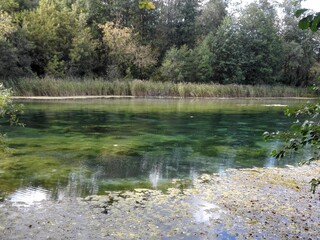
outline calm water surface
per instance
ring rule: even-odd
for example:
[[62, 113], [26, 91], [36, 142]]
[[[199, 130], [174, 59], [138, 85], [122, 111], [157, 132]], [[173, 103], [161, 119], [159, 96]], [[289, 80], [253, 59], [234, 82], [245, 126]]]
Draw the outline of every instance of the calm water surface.
[[169, 186], [172, 178], [192, 179], [203, 173], [223, 173], [226, 168], [241, 168], [271, 166], [282, 166], [296, 163], [297, 159], [291, 158], [279, 162], [270, 157], [270, 151], [278, 146], [279, 142], [265, 142], [262, 137], [262, 132], [285, 129], [294, 121], [283, 116], [284, 105], [295, 106], [305, 102], [276, 100], [176, 100], [120, 99], [122, 100], [102, 100], [39, 102], [24, 102], [25, 112], [20, 121], [26, 124], [25, 128], [18, 127], [12, 128], [2, 125], [1, 130], [7, 132], [11, 153], [1, 157], [0, 164], [0, 194], [5, 195], [15, 202], [23, 201], [27, 203], [45, 199], [60, 199], [66, 196], [85, 196], [91, 194], [102, 194], [107, 190], [122, 190], [140, 187], [164, 189]]

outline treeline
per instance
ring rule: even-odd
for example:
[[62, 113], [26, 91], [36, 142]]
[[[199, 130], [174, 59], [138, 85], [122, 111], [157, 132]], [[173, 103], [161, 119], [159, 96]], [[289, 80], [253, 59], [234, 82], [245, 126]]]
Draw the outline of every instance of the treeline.
[[293, 13], [301, 6], [293, 4], [294, 0], [285, 0], [280, 4], [273, 3], [269, 0], [259, 0], [242, 8], [233, 6], [229, 0], [154, 0], [155, 9], [141, 8], [141, 2], [147, 1], [131, 0], [0, 0], [0, 79], [15, 79], [27, 77], [43, 77], [47, 76], [56, 78], [75, 77], [101, 77], [107, 80], [124, 79], [138, 79], [162, 81], [233, 84], [283, 84], [295, 86], [305, 86], [310, 84], [316, 76], [320, 58], [320, 41], [319, 34], [300, 30], [297, 26], [298, 22]]

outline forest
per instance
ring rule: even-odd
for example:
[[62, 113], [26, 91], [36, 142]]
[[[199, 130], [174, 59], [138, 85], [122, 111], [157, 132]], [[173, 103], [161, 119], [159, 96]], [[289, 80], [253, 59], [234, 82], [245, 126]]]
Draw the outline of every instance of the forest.
[[147, 1], [127, 0], [0, 0], [0, 77], [3, 81], [15, 79], [51, 77], [55, 79], [74, 78], [102, 78], [107, 81], [114, 80], [135, 79], [176, 82], [263, 85], [272, 85], [277, 84], [295, 86], [309, 86], [319, 74], [320, 64], [320, 37], [319, 32], [304, 31], [298, 28], [298, 20], [293, 13], [302, 6], [291, 0], [283, 0], [280, 4], [270, 0], [259, 0], [246, 5], [238, 5], [233, 0], [154, 0], [151, 4]]

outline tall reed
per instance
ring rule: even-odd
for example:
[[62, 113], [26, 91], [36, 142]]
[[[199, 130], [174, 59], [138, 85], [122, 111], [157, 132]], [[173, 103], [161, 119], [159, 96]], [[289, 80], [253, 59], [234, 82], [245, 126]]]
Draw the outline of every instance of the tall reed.
[[299, 97], [310, 96], [310, 91], [306, 88], [298, 88], [280, 85], [276, 86], [262, 85], [238, 85], [232, 84], [228, 85], [210, 84], [183, 83], [163, 82], [136, 80], [121, 80], [109, 81], [102, 79], [75, 79], [71, 78], [67, 79], [55, 79], [47, 77], [42, 79], [38, 78], [21, 79], [14, 81], [4, 81], [5, 86], [12, 88], [16, 96], [103, 96], [110, 95], [125, 96], [148, 97], [178, 97], [182, 98], [189, 97], [204, 97], [227, 98], [234, 98], [245, 97], [249, 98], [270, 97]]

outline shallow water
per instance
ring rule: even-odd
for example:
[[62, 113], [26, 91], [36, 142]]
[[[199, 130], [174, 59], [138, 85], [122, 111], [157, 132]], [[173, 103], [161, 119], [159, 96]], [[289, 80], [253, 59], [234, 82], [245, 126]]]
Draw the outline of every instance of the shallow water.
[[11, 128], [3, 125], [0, 130], [7, 132], [11, 153], [1, 157], [0, 164], [0, 194], [8, 196], [13, 202], [32, 202], [45, 199], [60, 199], [66, 196], [83, 196], [103, 193], [107, 190], [126, 190], [136, 188], [147, 188], [166, 189], [174, 178], [192, 179], [203, 173], [223, 173], [226, 168], [241, 168], [271, 166], [282, 166], [296, 163], [298, 159], [293, 157], [279, 162], [270, 157], [270, 151], [278, 146], [279, 142], [265, 142], [262, 137], [262, 132], [285, 129], [294, 121], [282, 115], [286, 105], [295, 106], [306, 101], [262, 100], [205, 100], [111, 99], [111, 100], [35, 101], [24, 102], [25, 111], [20, 120], [27, 126]]

